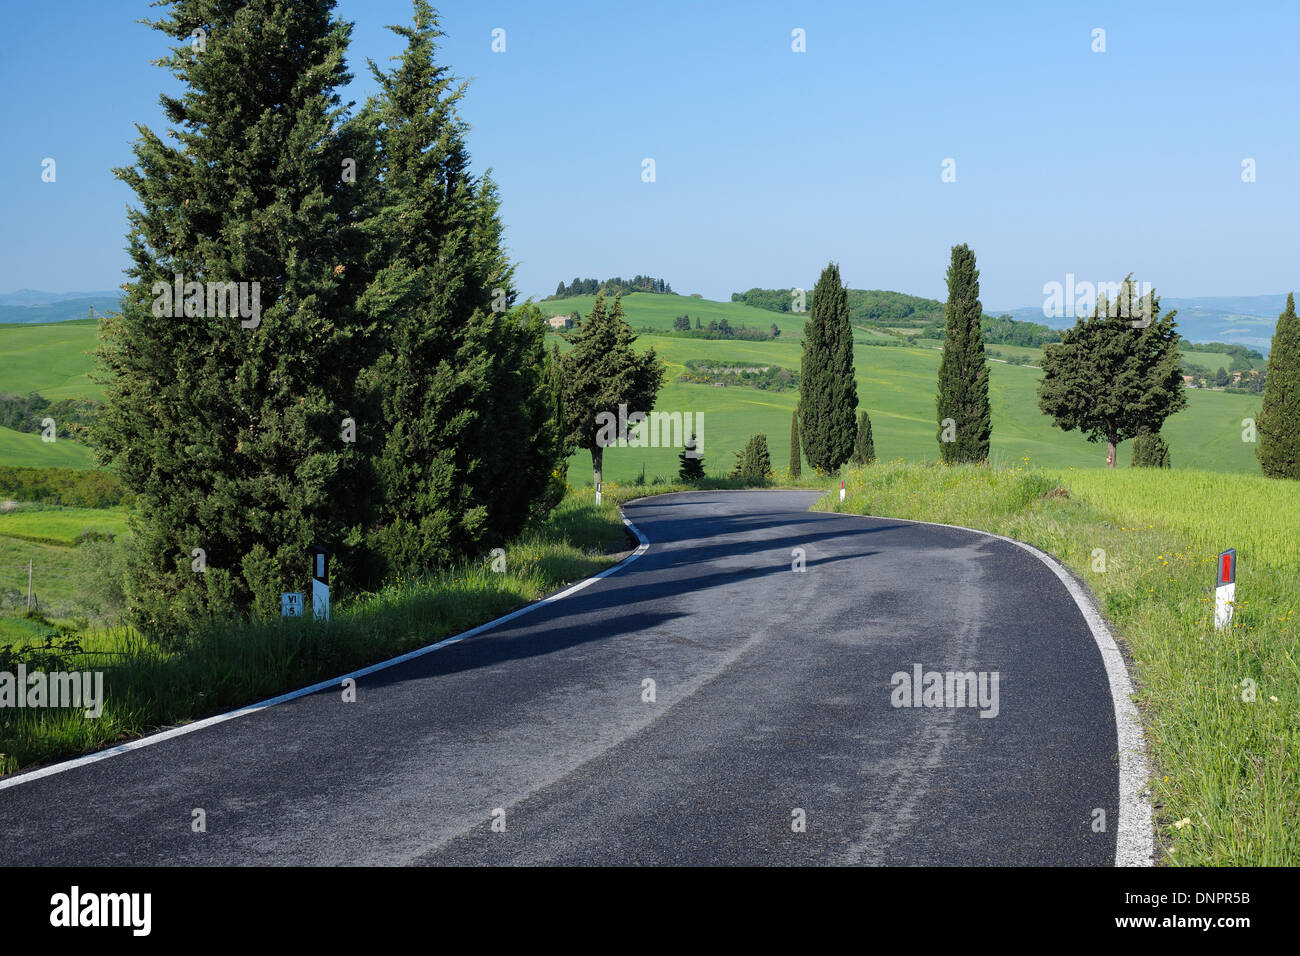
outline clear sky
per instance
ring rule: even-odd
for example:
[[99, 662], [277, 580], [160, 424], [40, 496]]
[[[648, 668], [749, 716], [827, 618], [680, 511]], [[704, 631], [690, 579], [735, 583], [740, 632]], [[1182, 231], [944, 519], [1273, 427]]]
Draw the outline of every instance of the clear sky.
[[[1300, 287], [1300, 70], [1300, 5], [1291, 0], [1253, 2], [830, 2], [471, 2], [442, 4], [444, 62], [472, 82], [464, 107], [476, 169], [492, 168], [501, 188], [508, 243], [524, 295], [549, 295], [559, 280], [644, 273], [667, 278], [676, 290], [722, 299], [750, 287], [811, 286], [827, 260], [839, 261], [846, 284], [942, 298], [950, 246], [966, 241], [977, 253], [987, 309], [1038, 305], [1046, 281], [1118, 280], [1130, 271], [1168, 297], [1273, 294]], [[134, 21], [154, 13], [143, 0], [6, 0], [0, 44], [0, 289], [107, 290], [121, 283], [129, 190], [112, 177], [110, 167], [129, 163], [135, 122], [164, 129], [156, 98], [173, 80], [149, 60], [164, 53], [168, 39]], [[411, 19], [408, 0], [339, 0], [338, 13], [356, 25], [349, 57], [356, 79], [344, 97], [360, 101], [372, 88], [364, 58], [383, 63], [402, 46], [383, 26]], [[55, 183], [40, 179], [46, 156], [57, 161]], [[505, 29], [506, 52], [491, 51], [493, 29]], [[806, 53], [792, 52], [794, 29], [806, 31]], [[1241, 181], [1245, 158], [1255, 160], [1257, 182]], [[656, 163], [656, 182], [641, 181], [644, 158]], [[955, 160], [956, 182], [940, 181], [947, 158]], [[1105, 29], [1105, 53], [1093, 52], [1095, 28]]]

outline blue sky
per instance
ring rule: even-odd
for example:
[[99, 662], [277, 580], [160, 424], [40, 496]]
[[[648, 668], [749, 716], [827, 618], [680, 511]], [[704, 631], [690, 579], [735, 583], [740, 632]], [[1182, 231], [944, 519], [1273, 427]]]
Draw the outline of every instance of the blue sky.
[[[561, 279], [645, 273], [668, 278], [675, 290], [719, 298], [753, 286], [811, 286], [827, 260], [839, 261], [846, 284], [942, 298], [950, 246], [966, 241], [977, 253], [986, 308], [1035, 306], [1047, 281], [1120, 279], [1130, 271], [1168, 297], [1273, 294], [1300, 287], [1300, 76], [1295, 67], [1300, 5], [1293, 3], [906, 3], [498, 3], [477, 1], [443, 4], [444, 62], [472, 82], [464, 107], [476, 169], [494, 168], [522, 294], [547, 295]], [[164, 129], [156, 98], [172, 77], [148, 61], [165, 53], [166, 38], [134, 21], [153, 12], [143, 0], [51, 0], [7, 5], [0, 42], [0, 218], [0, 291], [112, 289], [121, 282], [129, 191], [112, 177], [110, 167], [129, 163], [135, 122]], [[411, 19], [407, 0], [339, 0], [338, 14], [356, 24], [349, 60], [356, 78], [344, 97], [360, 101], [372, 88], [364, 58], [384, 63], [402, 44], [384, 25]], [[40, 181], [44, 157], [57, 160], [57, 182]], [[506, 52], [491, 52], [493, 28], [505, 29]], [[1255, 159], [1257, 182], [1242, 183], [1244, 158]], [[656, 182], [642, 182], [642, 159], [655, 159]], [[790, 49], [795, 27], [806, 31], [806, 53]], [[1106, 30], [1106, 52], [1092, 52], [1094, 28]], [[956, 160], [956, 182], [940, 181], [946, 158]]]

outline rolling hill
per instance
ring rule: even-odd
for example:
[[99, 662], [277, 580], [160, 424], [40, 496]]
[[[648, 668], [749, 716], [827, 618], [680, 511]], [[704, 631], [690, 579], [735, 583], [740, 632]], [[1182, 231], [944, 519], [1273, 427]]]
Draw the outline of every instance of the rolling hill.
[[[767, 329], [775, 321], [782, 335], [771, 341], [708, 340], [642, 332], [637, 346], [654, 347], [669, 367], [657, 410], [704, 413], [704, 462], [709, 474], [725, 473], [749, 434], [766, 432], [775, 466], [788, 463], [790, 418], [798, 393], [677, 382], [690, 358], [753, 364], [770, 363], [797, 370], [800, 366], [803, 317], [687, 296], [635, 293], [623, 297], [630, 325], [667, 333], [678, 314]], [[883, 459], [932, 460], [938, 457], [933, 416], [939, 352], [935, 347], [906, 347], [901, 339], [881, 331], [855, 329], [855, 356], [860, 405], [871, 413], [877, 452]], [[89, 379], [96, 334], [95, 323], [81, 321], [42, 325], [0, 326], [0, 392], [38, 391], [49, 398], [102, 397], [102, 390]], [[1037, 408], [1035, 391], [1040, 374], [1038, 368], [990, 362], [993, 409], [992, 454], [996, 462], [1029, 462], [1052, 467], [1094, 468], [1104, 463], [1104, 449], [1053, 427]], [[1175, 467], [1258, 474], [1253, 445], [1241, 442], [1241, 419], [1256, 415], [1259, 396], [1195, 390], [1188, 393], [1189, 407], [1165, 425]], [[0, 464], [94, 466], [89, 450], [71, 442], [42, 443], [39, 436], [0, 430]], [[644, 467], [647, 479], [676, 476], [678, 448], [611, 448], [605, 454], [606, 477], [612, 481], [631, 481]], [[590, 311], [592, 296], [540, 303], [547, 314]], [[584, 451], [571, 459], [570, 481], [579, 485], [591, 480], [590, 457]], [[994, 345], [989, 354], [1033, 358], [1037, 350]], [[1121, 447], [1119, 463], [1126, 466], [1130, 450]], [[563, 335], [552, 333], [547, 339], [566, 346]]]

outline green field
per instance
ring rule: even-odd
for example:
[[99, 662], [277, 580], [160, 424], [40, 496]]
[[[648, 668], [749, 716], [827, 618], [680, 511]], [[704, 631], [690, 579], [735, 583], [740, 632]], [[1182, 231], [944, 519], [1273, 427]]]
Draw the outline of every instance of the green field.
[[[46, 324], [0, 325], [0, 392], [24, 394], [34, 391], [53, 401], [68, 398], [85, 397], [102, 400], [103, 390], [89, 379], [93, 363], [92, 350], [96, 347], [97, 323], [88, 319]], [[0, 458], [4, 463], [10, 463], [7, 458]]]
[[92, 532], [120, 535], [127, 533], [126, 515], [122, 509], [99, 509], [25, 505], [21, 504], [12, 512], [0, 512], [0, 538], [14, 538], [50, 544], [72, 546], [83, 533]]
[[[790, 421], [798, 393], [680, 383], [676, 381], [690, 358], [706, 358], [748, 363], [768, 362], [799, 369], [801, 353], [798, 334], [765, 342], [690, 339], [646, 334], [637, 339], [639, 348], [653, 347], [666, 363], [668, 373], [656, 405], [658, 411], [704, 414], [704, 465], [709, 474], [725, 474], [749, 434], [766, 432], [774, 466], [784, 468], [789, 460]], [[859, 406], [870, 412], [877, 455], [880, 459], [936, 460], [935, 394], [940, 351], [923, 347], [874, 347], [858, 343], [855, 349]], [[1020, 462], [1027, 457], [1032, 464], [1051, 467], [1094, 468], [1105, 464], [1105, 447], [1058, 429], [1037, 409], [1036, 391], [1041, 372], [1037, 368], [990, 362], [990, 381], [993, 421], [991, 456], [995, 463]], [[1187, 409], [1172, 418], [1163, 426], [1175, 467], [1259, 474], [1253, 444], [1242, 442], [1242, 419], [1257, 415], [1259, 397], [1189, 389]], [[659, 474], [676, 477], [678, 448], [607, 448], [604, 457], [604, 474], [608, 480], [630, 481], [644, 468], [648, 480]], [[581, 451], [571, 459], [569, 481], [579, 484], [591, 481], [590, 455]], [[1120, 446], [1119, 464], [1126, 467], [1131, 452], [1128, 443]], [[635, 296], [629, 298], [629, 317], [638, 324]]]
[[[43, 441], [40, 434], [19, 432], [0, 426], [0, 464], [27, 467], [58, 467], [82, 469], [90, 469], [95, 467], [93, 455], [89, 448], [76, 442], [60, 439], [50, 442]], [[0, 391], [6, 390], [0, 382]]]
[[[775, 321], [783, 334], [771, 341], [706, 340], [643, 333], [640, 348], [654, 346], [670, 367], [656, 409], [704, 414], [704, 460], [708, 474], [725, 474], [749, 434], [766, 432], [775, 466], [788, 463], [790, 419], [797, 393], [676, 383], [687, 359], [699, 358], [800, 367], [800, 343], [804, 316], [685, 296], [636, 293], [623, 297], [630, 325], [669, 331], [674, 317], [681, 314], [766, 329]], [[939, 352], [924, 342], [915, 347], [873, 347], [870, 343], [899, 343], [889, 334], [854, 326], [860, 407], [870, 411], [878, 456], [883, 459], [931, 460], [937, 457], [934, 404]], [[96, 333], [94, 322], [78, 321], [44, 325], [0, 326], [0, 392], [38, 391], [51, 399], [79, 395], [102, 397], [102, 391], [89, 380]], [[1104, 464], [1104, 448], [1054, 428], [1036, 407], [1037, 368], [990, 362], [993, 409], [993, 462], [1029, 461], [1035, 465], [1084, 468]], [[1253, 445], [1241, 441], [1242, 419], [1256, 416], [1259, 397], [1198, 390], [1188, 392], [1189, 408], [1165, 423], [1175, 467], [1258, 474]], [[0, 464], [94, 468], [90, 450], [71, 442], [42, 443], [38, 436], [0, 429]], [[644, 466], [647, 478], [677, 475], [677, 448], [615, 448], [605, 451], [605, 476], [610, 480], [631, 481]], [[540, 303], [546, 314], [589, 313], [595, 297], [583, 296]], [[582, 484], [591, 480], [590, 456], [580, 452], [571, 460], [570, 481]], [[1013, 346], [990, 346], [990, 357], [1037, 357], [1039, 350]], [[1119, 463], [1126, 466], [1130, 449], [1121, 445]]]

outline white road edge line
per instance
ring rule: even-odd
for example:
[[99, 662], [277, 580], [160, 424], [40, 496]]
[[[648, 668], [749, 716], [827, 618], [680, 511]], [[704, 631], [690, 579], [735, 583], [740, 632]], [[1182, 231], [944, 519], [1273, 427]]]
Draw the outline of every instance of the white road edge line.
[[370, 666], [253, 704], [134, 740], [97, 752], [23, 773], [0, 779], [0, 790], [4, 790], [195, 732], [299, 698], [338, 686], [345, 680], [359, 678], [420, 657], [485, 632], [542, 607], [556, 602], [585, 588], [595, 582], [624, 568], [647, 551], [650, 543], [643, 533], [624, 516], [620, 507], [620, 517], [639, 542], [638, 547], [619, 563], [550, 596], [517, 609], [510, 613], [432, 644]]
[[1148, 787], [1151, 773], [1140, 717], [1133, 701], [1133, 685], [1117, 644], [1091, 597], [1067, 570], [1052, 556], [1024, 542], [988, 531], [943, 523], [834, 511], [824, 513], [902, 522], [946, 528], [977, 534], [1011, 543], [1035, 556], [1050, 568], [1062, 582], [1078, 607], [1100, 651], [1107, 674], [1116, 722], [1119, 765], [1119, 818], [1117, 824], [1115, 866], [1154, 866], [1154, 833]]

